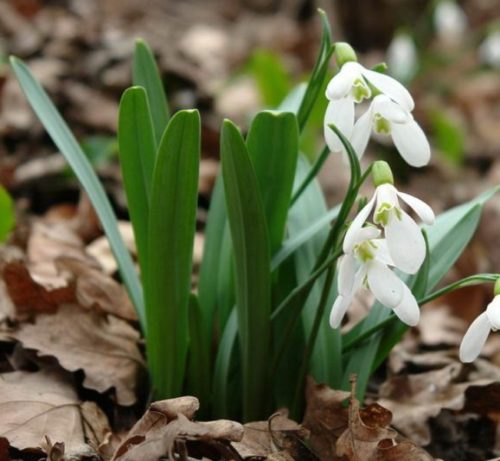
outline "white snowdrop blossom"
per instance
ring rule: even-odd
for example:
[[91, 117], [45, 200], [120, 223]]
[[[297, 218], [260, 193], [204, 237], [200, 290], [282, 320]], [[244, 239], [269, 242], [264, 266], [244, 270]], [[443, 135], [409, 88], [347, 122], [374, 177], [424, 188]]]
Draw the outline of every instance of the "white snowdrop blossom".
[[366, 148], [368, 142], [372, 131], [381, 134], [390, 135], [397, 149], [406, 162], [412, 166], [419, 167], [426, 165], [430, 159], [431, 151], [429, 143], [424, 133], [409, 111], [386, 95], [377, 95], [373, 100], [369, 108], [357, 121], [353, 129], [351, 137], [351, 142], [354, 148], [357, 153], [363, 153]]
[[331, 310], [330, 321], [331, 328], [338, 328], [357, 290], [364, 284], [374, 295], [379, 302], [388, 308], [392, 308], [401, 321], [411, 326], [418, 324], [420, 314], [417, 302], [409, 289], [388, 266], [395, 266], [388, 251], [386, 239], [379, 239], [381, 231], [373, 226], [359, 228], [353, 235], [349, 242], [344, 241], [343, 249], [345, 253], [339, 264], [338, 281], [338, 295]]
[[418, 68], [418, 59], [416, 46], [412, 37], [407, 33], [398, 33], [393, 39], [390, 44], [387, 51], [387, 62], [391, 75], [401, 80], [406, 81], [410, 80], [415, 74]]
[[487, 306], [486, 311], [479, 315], [472, 323], [469, 327], [462, 341], [459, 352], [459, 357], [462, 362], [472, 362], [478, 357], [486, 341], [491, 330], [496, 331], [500, 329], [500, 294], [497, 294], [489, 305]]
[[391, 99], [395, 101], [408, 111], [414, 110], [414, 101], [407, 89], [399, 82], [390, 76], [367, 69], [357, 62], [352, 61], [344, 64], [338, 73], [330, 81], [326, 90], [326, 97], [330, 101], [324, 119], [324, 134], [327, 144], [332, 152], [341, 152], [343, 147], [339, 139], [328, 125], [335, 124], [349, 140], [353, 131], [355, 114], [354, 105], [361, 102], [365, 99], [369, 99], [372, 95], [371, 85]]
[[344, 244], [347, 248], [352, 247], [362, 227], [373, 211], [374, 217], [374, 223], [383, 226], [389, 255], [397, 268], [409, 274], [415, 274], [421, 266], [426, 256], [426, 245], [419, 226], [400, 206], [399, 199], [406, 203], [419, 217], [426, 224], [431, 225], [434, 221], [434, 214], [429, 205], [414, 196], [398, 191], [392, 184], [386, 183], [378, 186], [372, 198], [358, 214], [353, 221], [345, 235]]
[[453, 0], [443, 0], [438, 3], [434, 12], [434, 22], [437, 34], [441, 40], [449, 44], [453, 44], [457, 42], [461, 42], [466, 31], [467, 25], [467, 16], [461, 7]]
[[482, 62], [490, 66], [495, 69], [500, 69], [500, 30], [497, 30], [487, 36], [487, 37], [481, 44], [479, 48], [479, 55]]

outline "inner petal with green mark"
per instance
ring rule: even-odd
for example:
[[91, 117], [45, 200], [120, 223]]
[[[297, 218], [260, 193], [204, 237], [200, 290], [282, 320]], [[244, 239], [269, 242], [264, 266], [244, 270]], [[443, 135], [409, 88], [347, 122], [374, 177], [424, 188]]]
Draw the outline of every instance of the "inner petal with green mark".
[[401, 210], [390, 203], [384, 202], [376, 209], [374, 216], [374, 222], [383, 226], [388, 226], [391, 215], [395, 215], [397, 219], [401, 220]]
[[359, 104], [363, 99], [367, 99], [371, 97], [371, 91], [369, 87], [366, 83], [362, 78], [357, 78], [353, 83], [351, 92], [354, 99]]
[[389, 121], [383, 117], [378, 113], [376, 113], [374, 117], [374, 128], [377, 133], [382, 134], [390, 134], [391, 130]]
[[369, 261], [374, 259], [374, 250], [378, 247], [370, 239], [359, 244], [354, 247], [354, 251], [356, 255], [361, 261], [365, 263]]

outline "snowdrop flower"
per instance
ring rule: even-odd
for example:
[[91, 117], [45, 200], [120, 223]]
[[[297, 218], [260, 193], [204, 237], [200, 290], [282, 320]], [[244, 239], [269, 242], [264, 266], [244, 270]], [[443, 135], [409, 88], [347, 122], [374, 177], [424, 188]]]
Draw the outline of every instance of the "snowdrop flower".
[[491, 303], [487, 306], [486, 311], [479, 315], [471, 324], [464, 337], [460, 346], [459, 357], [462, 362], [471, 362], [478, 357], [491, 330], [496, 331], [500, 329], [500, 279], [498, 279], [495, 285], [494, 292], [495, 296]]
[[357, 229], [348, 243], [344, 240], [344, 255], [339, 263], [338, 282], [338, 296], [335, 301], [330, 314], [330, 325], [334, 328], [339, 328], [346, 311], [358, 289], [365, 284], [379, 302], [385, 306], [393, 309], [396, 315], [405, 323], [411, 326], [417, 325], [419, 318], [419, 310], [417, 302], [409, 289], [388, 266], [395, 266], [388, 251], [386, 241], [380, 238], [380, 229], [370, 226]]
[[426, 165], [430, 159], [431, 152], [429, 143], [424, 133], [409, 111], [401, 105], [385, 95], [377, 95], [373, 100], [369, 108], [357, 121], [352, 131], [351, 142], [355, 150], [358, 154], [363, 153], [369, 140], [372, 130], [380, 134], [390, 135], [394, 143], [400, 154], [409, 165], [416, 167], [420, 167]]
[[403, 85], [390, 76], [367, 69], [357, 62], [355, 54], [351, 47], [344, 43], [337, 43], [336, 48], [336, 56], [339, 64], [343, 64], [340, 70], [330, 81], [326, 90], [326, 97], [330, 100], [324, 119], [324, 134], [327, 144], [332, 152], [341, 152], [343, 147], [339, 139], [328, 125], [335, 124], [345, 136], [349, 139], [352, 133], [354, 125], [354, 105], [372, 97], [372, 86], [398, 103], [409, 111], [413, 110], [414, 106], [413, 98]]
[[495, 69], [500, 69], [500, 29], [490, 34], [482, 43], [479, 48], [479, 54], [481, 61], [485, 64], [489, 65]]
[[382, 161], [378, 161], [374, 164], [372, 172], [376, 189], [372, 198], [354, 219], [347, 232], [344, 241], [349, 249], [357, 237], [359, 231], [372, 212], [374, 216], [374, 222], [384, 228], [388, 251], [392, 261], [397, 268], [409, 274], [415, 274], [421, 266], [426, 256], [426, 245], [419, 226], [400, 206], [399, 199], [406, 203], [419, 217], [426, 224], [431, 225], [434, 221], [434, 214], [431, 208], [423, 201], [408, 194], [398, 191], [393, 184], [392, 173], [388, 164]]
[[407, 33], [398, 33], [393, 39], [390, 44], [387, 51], [387, 61], [391, 74], [400, 80], [407, 81], [411, 79], [416, 73], [418, 66], [417, 50], [414, 42], [411, 36]]
[[451, 44], [458, 41], [461, 41], [466, 31], [467, 25], [467, 18], [462, 8], [453, 0], [443, 0], [438, 3], [434, 12], [434, 22], [437, 33], [440, 39], [445, 42]]

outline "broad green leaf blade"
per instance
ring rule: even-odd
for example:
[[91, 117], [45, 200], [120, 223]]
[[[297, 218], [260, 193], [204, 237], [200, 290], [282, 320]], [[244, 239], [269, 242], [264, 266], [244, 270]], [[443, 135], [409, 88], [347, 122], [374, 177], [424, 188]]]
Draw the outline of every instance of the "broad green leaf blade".
[[281, 247], [272, 258], [271, 265], [272, 271], [276, 270], [279, 265], [303, 245], [320, 232], [328, 228], [331, 222], [337, 217], [341, 207], [338, 205], [333, 208], [320, 215], [313, 221], [309, 223], [298, 232], [291, 235], [284, 241]]
[[249, 153], [259, 185], [260, 195], [263, 205], [269, 236], [271, 252], [274, 253], [280, 246], [285, 233], [285, 228], [297, 162], [299, 137], [297, 121], [295, 115], [289, 112], [279, 112], [263, 111], [258, 114], [252, 122], [246, 142]]
[[5, 241], [10, 232], [14, 228], [15, 222], [15, 216], [14, 205], [12, 199], [4, 187], [0, 183], [0, 243]]
[[214, 369], [213, 392], [213, 399], [212, 399], [214, 414], [222, 418], [235, 418], [238, 416], [235, 408], [237, 405], [234, 401], [232, 393], [232, 371], [238, 362], [237, 358], [238, 332], [238, 320], [237, 309], [234, 307], [227, 321], [220, 340]]
[[[438, 216], [434, 225], [425, 228], [428, 235], [430, 262], [427, 289], [428, 293], [435, 287], [454, 264], [472, 237], [478, 225], [484, 203], [498, 191], [498, 187], [486, 192], [477, 198], [467, 203], [452, 209]], [[379, 363], [383, 360], [382, 353], [377, 356], [382, 338], [388, 333], [384, 331], [376, 334], [360, 348], [353, 352], [344, 373], [343, 388], [347, 389], [349, 385], [349, 377], [351, 373], [358, 373], [357, 389], [359, 398], [363, 396], [375, 363]], [[361, 333], [366, 331], [388, 318], [392, 311], [379, 304], [375, 303], [366, 319], [362, 323]], [[411, 289], [416, 277], [405, 277], [405, 282]]]
[[163, 85], [155, 59], [151, 49], [145, 41], [140, 39], [136, 41], [133, 58], [133, 81], [134, 85], [145, 87], [151, 112], [154, 128], [156, 142], [158, 146], [169, 119], [169, 112], [168, 105]]
[[210, 415], [210, 388], [211, 382], [210, 371], [211, 367], [210, 358], [210, 349], [206, 347], [206, 342], [204, 336], [203, 319], [196, 295], [191, 294], [189, 300], [189, 330], [190, 342], [187, 375], [187, 394], [196, 396], [202, 404], [200, 408], [200, 415]]
[[[341, 363], [340, 335], [338, 331], [331, 329], [328, 319], [330, 310], [327, 310], [319, 331], [316, 342], [310, 362], [310, 372], [316, 380], [327, 383], [332, 386], [338, 386], [340, 381]], [[317, 180], [313, 180], [291, 209], [288, 220], [288, 224], [290, 239], [299, 237], [310, 228], [308, 224], [328, 215], [324, 198]], [[297, 280], [299, 285], [308, 279], [326, 240], [328, 235], [328, 228], [325, 224], [317, 234], [309, 235], [307, 241], [294, 253]], [[322, 288], [325, 279], [323, 275], [314, 285], [307, 299], [302, 312], [302, 320], [306, 339], [310, 335], [320, 300]], [[296, 184], [300, 184], [309, 171], [309, 163], [301, 157], [297, 169]], [[332, 305], [336, 294], [333, 286], [329, 296], [329, 304]]]
[[254, 420], [261, 417], [266, 413], [267, 405], [268, 360], [270, 343], [270, 288], [271, 288], [269, 243], [264, 212], [260, 197], [257, 179], [243, 139], [238, 129], [227, 119], [223, 124], [221, 138], [221, 157], [227, 210], [230, 227], [234, 253], [235, 281], [240, 343], [241, 348], [243, 381], [243, 419]]
[[110, 244], [111, 249], [116, 259], [122, 277], [132, 301], [137, 311], [144, 333], [146, 333], [146, 319], [141, 286], [133, 262], [118, 230], [116, 217], [104, 190], [92, 167], [72, 133], [43, 88], [35, 79], [26, 65], [19, 59], [11, 57], [10, 62], [19, 83], [30, 104], [55, 144], [64, 156], [88, 195], [91, 202], [94, 207], [103, 227]]
[[142, 87], [132, 87], [125, 91], [120, 102], [118, 132], [120, 163], [131, 219], [137, 244], [139, 259], [143, 278], [145, 279], [148, 235], [149, 207], [154, 166], [156, 155], [156, 150], [152, 124], [146, 93]]
[[186, 358], [189, 340], [188, 308], [191, 280], [192, 257], [196, 220], [198, 179], [200, 156], [200, 119], [198, 111], [179, 111], [170, 121], [160, 144], [154, 171], [149, 219], [148, 266], [145, 290], [148, 323], [147, 350], [155, 394], [159, 398], [167, 398], [181, 395], [186, 366]]

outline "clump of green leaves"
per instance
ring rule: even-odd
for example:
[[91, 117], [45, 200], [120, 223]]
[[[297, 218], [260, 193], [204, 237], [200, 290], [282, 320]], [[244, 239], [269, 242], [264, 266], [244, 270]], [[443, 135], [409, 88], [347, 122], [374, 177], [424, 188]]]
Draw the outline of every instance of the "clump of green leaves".
[[[359, 188], [370, 174], [370, 169], [362, 173], [357, 156], [349, 142], [335, 126], [331, 127], [341, 140], [351, 166], [351, 180], [343, 202], [329, 211], [315, 176], [329, 152], [326, 148], [313, 165], [299, 150], [301, 135], [324, 88], [334, 47], [327, 20], [323, 15], [323, 36], [316, 63], [309, 81], [294, 88], [276, 110], [257, 113], [246, 136], [228, 119], [221, 124], [221, 170], [213, 192], [205, 235], [205, 245], [197, 292], [191, 289], [192, 254], [196, 222], [198, 176], [200, 157], [200, 116], [196, 110], [177, 111], [171, 117], [160, 76], [150, 49], [143, 41], [137, 42], [133, 63], [133, 86], [125, 91], [120, 102], [118, 139], [120, 164], [138, 251], [140, 278], [117, 230], [116, 219], [103, 188], [84, 153], [49, 98], [22, 62], [11, 57], [12, 67], [32, 107], [67, 160], [90, 197], [109, 240], [123, 280], [137, 310], [146, 343], [152, 389], [157, 399], [191, 393], [200, 397], [204, 411], [220, 417], [240, 417], [246, 420], [265, 418], [278, 406], [289, 406], [297, 416], [301, 411], [304, 384], [307, 373], [334, 387], [348, 388], [350, 373], [358, 373], [358, 393], [362, 396], [372, 372], [381, 364], [407, 328], [387, 309], [376, 303], [365, 318], [346, 334], [330, 328], [328, 321], [329, 310], [336, 296], [336, 263], [342, 252], [342, 241], [351, 210], [356, 206]], [[431, 291], [451, 267], [475, 232], [484, 203], [493, 192], [443, 214], [428, 231], [427, 260], [418, 273], [405, 280], [416, 298], [423, 303], [437, 295]]]

